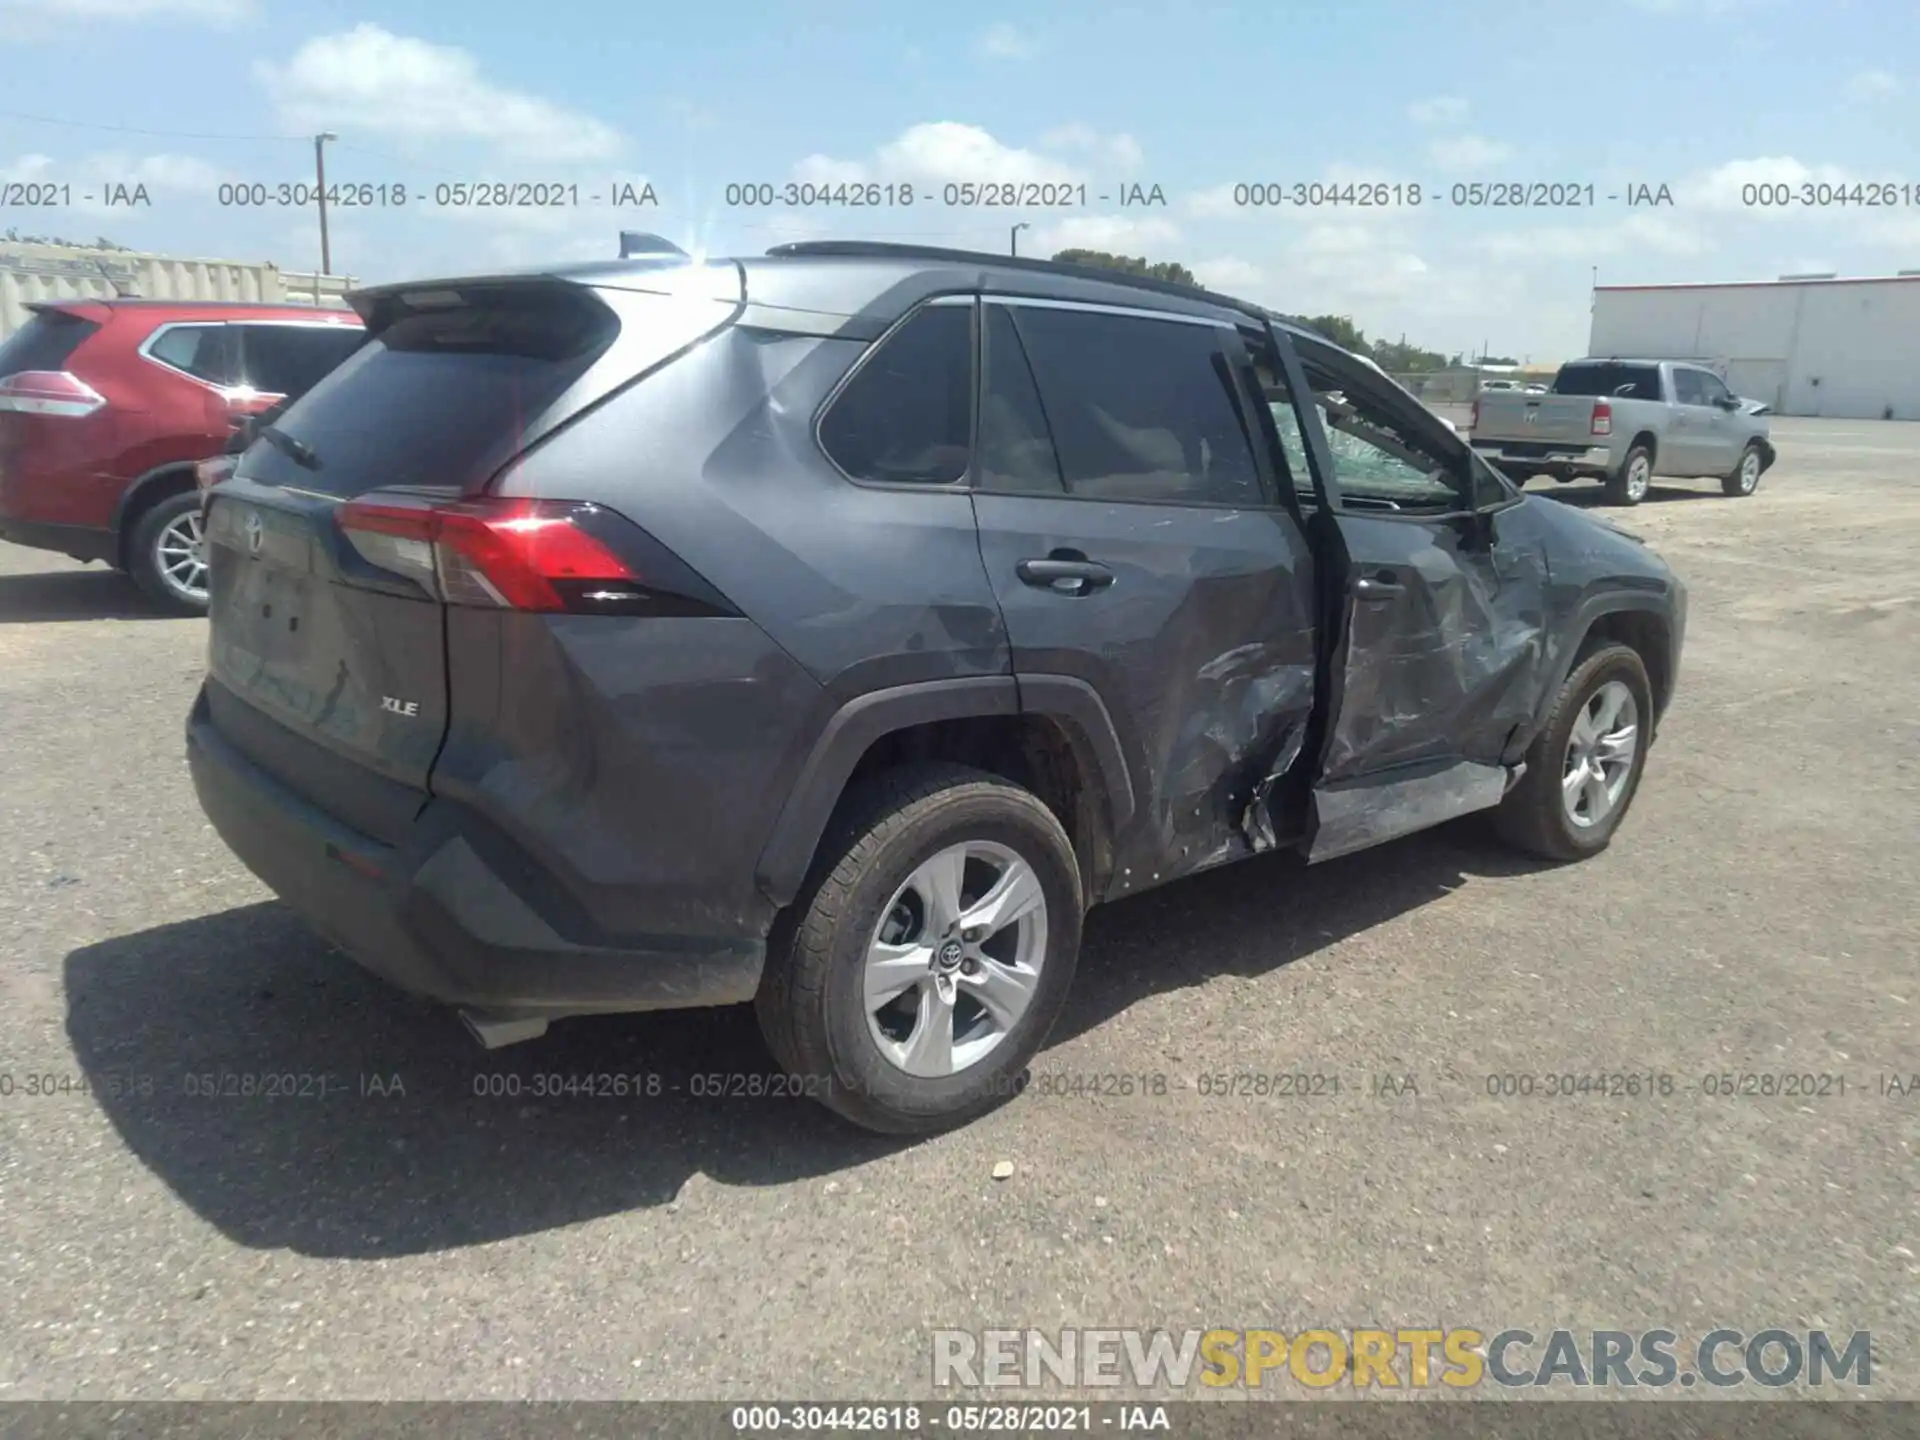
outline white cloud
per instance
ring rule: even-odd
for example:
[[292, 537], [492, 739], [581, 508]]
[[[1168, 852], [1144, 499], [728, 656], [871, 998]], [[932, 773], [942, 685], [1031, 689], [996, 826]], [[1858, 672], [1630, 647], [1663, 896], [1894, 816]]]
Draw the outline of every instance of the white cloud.
[[987, 59], [1024, 61], [1034, 58], [1040, 51], [1039, 43], [1029, 34], [1011, 23], [1001, 22], [989, 26], [976, 41], [976, 52]]
[[1133, 175], [1143, 166], [1145, 157], [1143, 149], [1132, 135], [1125, 133], [1106, 135], [1085, 124], [1076, 123], [1054, 129], [1042, 137], [1039, 144], [1042, 149], [1085, 154], [1121, 175]]
[[295, 130], [337, 129], [370, 132], [414, 142], [471, 139], [489, 143], [509, 158], [556, 162], [584, 162], [604, 159], [618, 151], [622, 139], [613, 128], [585, 114], [494, 84], [482, 75], [476, 59], [464, 50], [394, 34], [374, 24], [362, 24], [350, 31], [309, 40], [284, 67], [264, 62], [255, 65], [256, 79], [275, 98], [281, 123]]
[[1032, 253], [1049, 255], [1064, 249], [1088, 249], [1142, 256], [1152, 261], [1175, 260], [1181, 258], [1167, 252], [1181, 244], [1182, 232], [1172, 221], [1157, 216], [1136, 219], [1114, 215], [1069, 216], [1054, 224], [1037, 230]]
[[1863, 70], [1850, 77], [1845, 86], [1846, 92], [1850, 98], [1861, 101], [1874, 101], [1890, 97], [1899, 92], [1901, 87], [1898, 78], [1890, 71], [1875, 68]]
[[80, 22], [126, 22], [148, 20], [171, 20], [220, 26], [236, 23], [257, 14], [257, 0], [0, 0], [0, 17], [21, 17], [30, 25], [40, 21], [47, 25]]
[[794, 179], [803, 183], [858, 183], [870, 180], [943, 184], [948, 182], [1079, 183], [1089, 178], [1078, 168], [1035, 151], [1006, 145], [982, 128], [953, 121], [918, 123], [879, 149], [871, 161], [850, 161], [818, 154], [806, 157], [794, 167]]
[[1787, 155], [1730, 161], [1710, 171], [1694, 175], [1674, 186], [1675, 201], [1687, 207], [1773, 219], [1792, 217], [1808, 218], [1829, 217], [1840, 212], [1814, 207], [1749, 204], [1747, 186], [1780, 185], [1796, 191], [1802, 184], [1841, 185], [1854, 183], [1843, 168], [1831, 165], [1809, 165]]
[[1513, 147], [1476, 135], [1464, 134], [1433, 141], [1429, 147], [1429, 153], [1435, 164], [1446, 170], [1461, 172], [1472, 172], [1501, 164], [1513, 156]]
[[1698, 256], [1716, 248], [1707, 237], [1683, 222], [1666, 215], [1643, 214], [1610, 224], [1582, 226], [1546, 226], [1486, 233], [1475, 238], [1474, 247], [1487, 257], [1510, 261], [1586, 260], [1630, 254], [1648, 253], [1679, 256]]
[[1419, 125], [1454, 125], [1463, 122], [1469, 110], [1468, 101], [1454, 96], [1440, 96], [1411, 104], [1407, 110], [1410, 117]]
[[70, 212], [96, 216], [112, 215], [124, 219], [144, 213], [124, 203], [109, 205], [106, 198], [107, 187], [145, 188], [150, 201], [201, 201], [210, 211], [216, 202], [218, 185], [228, 176], [218, 167], [199, 157], [166, 153], [138, 156], [120, 152], [98, 152], [67, 161], [39, 153], [23, 155], [10, 166], [0, 167], [0, 181], [65, 185], [71, 190], [71, 203], [63, 208]]

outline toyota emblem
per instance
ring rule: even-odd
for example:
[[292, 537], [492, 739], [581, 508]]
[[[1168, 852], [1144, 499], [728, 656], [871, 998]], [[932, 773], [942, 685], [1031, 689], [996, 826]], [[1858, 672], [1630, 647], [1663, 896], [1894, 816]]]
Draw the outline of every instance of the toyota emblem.
[[257, 512], [249, 512], [245, 522], [245, 530], [249, 554], [258, 556], [262, 547], [264, 536], [264, 526]]

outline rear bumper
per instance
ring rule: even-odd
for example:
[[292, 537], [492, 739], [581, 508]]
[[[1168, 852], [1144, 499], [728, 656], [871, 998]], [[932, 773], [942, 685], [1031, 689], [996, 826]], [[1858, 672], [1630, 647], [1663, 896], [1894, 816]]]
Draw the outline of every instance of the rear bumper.
[[452, 807], [432, 801], [400, 845], [384, 845], [338, 823], [252, 764], [213, 727], [203, 694], [189, 718], [186, 739], [192, 779], [202, 808], [230, 849], [280, 898], [360, 965], [406, 991], [445, 1004], [504, 1016], [548, 1017], [732, 1004], [753, 999], [764, 963], [765, 945], [761, 937], [624, 937], [619, 947], [579, 945], [562, 937], [484, 860]]
[[80, 560], [113, 562], [117, 557], [117, 540], [114, 530], [19, 519], [0, 514], [0, 539], [17, 545], [66, 554]]
[[1545, 453], [1522, 453], [1505, 449], [1502, 442], [1475, 440], [1472, 446], [1481, 456], [1497, 467], [1513, 473], [1606, 475], [1612, 471], [1614, 461], [1610, 449], [1605, 446], [1581, 447], [1570, 445], [1564, 449], [1554, 449]]

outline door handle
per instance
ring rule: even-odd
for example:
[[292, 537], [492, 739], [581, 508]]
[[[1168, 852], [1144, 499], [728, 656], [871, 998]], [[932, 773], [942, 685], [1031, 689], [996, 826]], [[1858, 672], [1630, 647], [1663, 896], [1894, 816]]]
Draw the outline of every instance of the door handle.
[[1355, 584], [1355, 594], [1360, 600], [1375, 602], [1391, 599], [1404, 594], [1404, 585], [1390, 572], [1382, 571], [1360, 577]]
[[1069, 558], [1055, 555], [1042, 559], [1026, 559], [1017, 564], [1016, 573], [1023, 582], [1036, 588], [1050, 589], [1062, 594], [1083, 595], [1111, 584], [1115, 578], [1113, 572], [1102, 564], [1083, 558]]

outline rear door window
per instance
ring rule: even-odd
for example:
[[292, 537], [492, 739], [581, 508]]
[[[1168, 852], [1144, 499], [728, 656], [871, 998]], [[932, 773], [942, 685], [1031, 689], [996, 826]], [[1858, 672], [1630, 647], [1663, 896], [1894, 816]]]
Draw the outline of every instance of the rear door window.
[[22, 327], [0, 344], [0, 378], [28, 371], [61, 371], [82, 343], [99, 329], [98, 323], [61, 311], [42, 311], [33, 314]]
[[293, 396], [302, 395], [357, 347], [363, 338], [359, 327], [346, 325], [249, 323], [233, 327], [240, 343], [241, 367], [244, 383], [263, 393]]
[[985, 308], [984, 380], [980, 432], [980, 484], [989, 491], [1064, 496], [1065, 485], [1035, 379], [1008, 309], [991, 304]]
[[1250, 507], [1267, 504], [1252, 444], [1245, 427], [1220, 326], [1107, 312], [1015, 305], [1008, 310], [1033, 372], [1068, 493], [1093, 499]]
[[973, 306], [932, 304], [919, 310], [863, 357], [822, 418], [818, 435], [823, 449], [850, 478], [874, 483], [951, 484], [964, 479], [969, 467], [973, 393], [972, 360]]
[[237, 384], [238, 376], [230, 351], [228, 329], [225, 324], [178, 324], [165, 327], [147, 343], [146, 352], [150, 358], [193, 377], [217, 385]]

